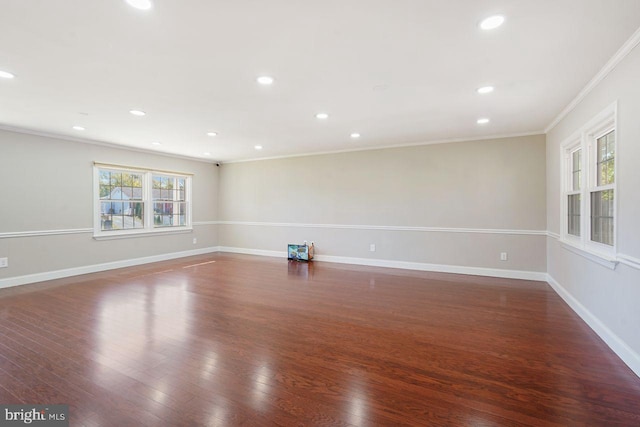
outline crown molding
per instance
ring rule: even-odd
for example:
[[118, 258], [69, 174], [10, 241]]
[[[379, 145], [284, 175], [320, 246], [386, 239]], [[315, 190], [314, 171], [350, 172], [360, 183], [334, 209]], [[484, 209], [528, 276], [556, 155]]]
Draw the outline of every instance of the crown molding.
[[578, 94], [556, 117], [545, 129], [543, 133], [547, 134], [551, 130], [564, 118], [572, 111], [576, 108], [579, 103], [590, 93], [594, 90], [596, 86], [610, 74], [622, 60], [626, 58], [640, 42], [640, 27], [635, 32], [622, 46], [605, 65]]
[[500, 134], [477, 137], [465, 137], [426, 141], [413, 143], [390, 145], [375, 146], [358, 148], [341, 150], [325, 151], [266, 157], [225, 161], [222, 163], [228, 164], [249, 162], [304, 157], [356, 152], [380, 150], [388, 149], [414, 147], [439, 144], [462, 142], [467, 142], [491, 140], [541, 135], [546, 133], [542, 130], [538, 131], [509, 134]]
[[154, 150], [128, 146], [85, 138], [81, 138], [48, 132], [16, 127], [0, 124], [0, 130], [10, 132], [56, 139], [64, 141], [75, 142], [101, 146], [117, 149], [156, 155], [171, 158], [175, 158], [212, 164], [220, 163], [221, 162], [213, 159], [205, 159], [178, 154], [168, 153]]

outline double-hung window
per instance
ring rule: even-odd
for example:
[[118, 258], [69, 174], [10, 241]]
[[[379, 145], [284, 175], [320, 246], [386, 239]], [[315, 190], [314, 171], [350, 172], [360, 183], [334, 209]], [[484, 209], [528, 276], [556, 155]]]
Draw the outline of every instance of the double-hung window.
[[582, 147], [578, 145], [568, 150], [569, 155], [567, 160], [569, 165], [568, 190], [566, 193], [567, 213], [566, 223], [567, 229], [567, 235], [579, 238], [581, 235], [582, 209], [581, 205], [582, 195]]
[[600, 135], [596, 135], [592, 143], [595, 150], [594, 159], [595, 172], [592, 181], [592, 185], [590, 189], [590, 235], [591, 241], [614, 247], [615, 191], [615, 129], [607, 129]]
[[563, 180], [562, 205], [562, 240], [589, 252], [601, 255], [607, 258], [615, 257], [616, 237], [616, 161], [616, 106], [612, 105], [596, 117], [562, 145], [563, 162], [562, 167]]
[[99, 238], [114, 237], [126, 235], [191, 230], [191, 176], [187, 174], [134, 168], [96, 163], [94, 167], [94, 237]]
[[161, 174], [152, 174], [152, 192], [154, 223], [154, 227], [175, 227], [186, 226], [187, 213], [186, 184], [187, 178], [183, 176], [176, 176]]

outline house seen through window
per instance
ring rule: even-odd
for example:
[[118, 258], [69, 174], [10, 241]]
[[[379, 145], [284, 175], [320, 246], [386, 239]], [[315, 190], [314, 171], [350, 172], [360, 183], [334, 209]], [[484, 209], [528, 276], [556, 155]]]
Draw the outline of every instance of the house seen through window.
[[95, 173], [97, 177], [97, 217], [95, 221], [95, 233], [99, 235], [136, 233], [148, 231], [156, 231], [160, 229], [183, 228], [190, 228], [190, 190], [191, 176], [163, 172], [129, 169], [121, 169], [104, 166], [96, 166]]

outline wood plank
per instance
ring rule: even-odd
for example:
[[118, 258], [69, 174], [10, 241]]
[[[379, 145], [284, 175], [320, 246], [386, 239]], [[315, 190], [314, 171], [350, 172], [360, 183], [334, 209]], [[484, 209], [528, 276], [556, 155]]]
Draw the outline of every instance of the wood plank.
[[640, 381], [545, 283], [323, 263], [293, 264], [286, 260], [227, 254], [212, 254], [0, 290], [0, 403], [69, 403], [73, 425], [321, 425], [325, 426], [440, 425], [561, 426], [570, 425], [640, 425]]

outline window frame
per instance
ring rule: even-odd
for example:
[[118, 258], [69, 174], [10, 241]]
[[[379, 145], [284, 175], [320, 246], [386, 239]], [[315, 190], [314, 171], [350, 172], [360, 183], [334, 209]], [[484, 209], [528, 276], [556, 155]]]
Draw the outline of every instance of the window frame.
[[[187, 190], [187, 176], [155, 171], [150, 174], [151, 186], [150, 185], [151, 193], [149, 199], [151, 203], [152, 214], [152, 224], [153, 228], [173, 229], [185, 227], [187, 224], [187, 215], [188, 207]], [[168, 215], [164, 213], [159, 214], [155, 209], [156, 204], [166, 205], [170, 204], [174, 205], [173, 210], [175, 205], [184, 204], [185, 206], [185, 225], [164, 225], [164, 219], [161, 225], [157, 224], [155, 220], [156, 216], [165, 217], [165, 216], [174, 217], [174, 213]], [[161, 195], [163, 191], [169, 191], [163, 188], [156, 189], [154, 186], [154, 177], [162, 178], [169, 178], [173, 180], [175, 188], [172, 189], [173, 197], [169, 199], [163, 199]], [[184, 189], [182, 190], [184, 199], [175, 198], [180, 192], [178, 181], [180, 179], [184, 179]], [[157, 198], [154, 195], [155, 190], [159, 190], [160, 196], [161, 197]]]
[[[615, 132], [614, 148], [617, 147], [617, 133], [615, 127], [615, 121], [610, 121], [592, 130], [587, 133], [587, 139], [590, 155], [594, 157], [591, 165], [590, 163], [590, 170], [589, 185], [587, 191], [589, 210], [589, 223], [587, 245], [592, 247], [595, 251], [615, 254], [617, 239], [616, 233], [617, 227], [616, 220], [617, 214], [616, 168], [617, 162], [614, 154], [614, 180], [613, 184], [598, 185], [598, 168], [599, 162], [597, 144], [598, 139], [612, 132]], [[591, 198], [593, 193], [612, 190], [614, 195], [613, 212], [613, 245], [609, 245], [593, 240], [591, 217], [592, 213], [591, 208]]]
[[[192, 174], [179, 172], [142, 168], [94, 162], [93, 169], [93, 189], [94, 207], [93, 212], [94, 222], [93, 238], [99, 240], [165, 234], [188, 233], [193, 231], [192, 212]], [[100, 184], [100, 171], [106, 171], [142, 174], [143, 228], [114, 230], [102, 230], [101, 211]], [[155, 226], [154, 221], [154, 215], [153, 208], [154, 204], [152, 187], [153, 183], [152, 179], [153, 175], [158, 175], [185, 179], [185, 226]]]
[[[617, 127], [617, 101], [602, 111], [564, 142], [561, 146], [561, 242], [608, 261], [616, 260], [617, 250], [617, 236], [618, 232], [617, 219], [618, 205], [617, 178], [619, 137]], [[614, 197], [613, 204], [613, 246], [592, 240], [592, 216], [591, 197], [594, 192], [613, 190]], [[613, 131], [615, 132], [614, 149], [614, 180], [613, 184], [598, 185], [598, 166], [597, 139]], [[569, 233], [568, 209], [568, 196], [574, 194], [581, 194], [580, 210], [580, 236], [576, 236]], [[580, 191], [574, 191], [572, 177], [573, 170], [571, 154], [581, 148], [582, 157]]]
[[[580, 245], [585, 231], [584, 227], [585, 209], [584, 191], [585, 189], [585, 168], [586, 164], [585, 160], [587, 157], [582, 142], [582, 138], [574, 136], [563, 144], [563, 153], [562, 157], [564, 165], [563, 173], [562, 210], [563, 214], [562, 219], [562, 239], [576, 245]], [[573, 195], [581, 195], [580, 206], [580, 235], [578, 236], [569, 233], [569, 207], [568, 198]], [[581, 174], [579, 190], [574, 190], [573, 181], [573, 153], [579, 150], [581, 151]]]

